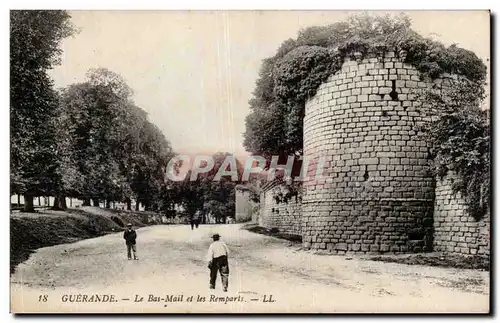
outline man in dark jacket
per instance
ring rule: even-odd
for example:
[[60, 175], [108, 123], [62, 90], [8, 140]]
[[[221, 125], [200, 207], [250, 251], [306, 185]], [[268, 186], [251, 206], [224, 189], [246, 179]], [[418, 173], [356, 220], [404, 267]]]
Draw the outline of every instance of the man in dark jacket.
[[193, 215], [189, 217], [189, 223], [190, 225], [192, 230], [194, 229], [195, 223], [194, 217]]
[[200, 223], [201, 223], [201, 219], [202, 215], [201, 216], [201, 211], [197, 210], [199, 211], [196, 211], [193, 218], [195, 227], [198, 228]]
[[128, 259], [131, 260], [131, 252], [132, 250], [134, 256], [134, 260], [138, 260], [137, 256], [136, 245], [136, 240], [137, 236], [136, 231], [132, 229], [132, 225], [130, 222], [127, 226], [127, 228], [124, 233], [123, 237], [125, 240], [127, 248], [127, 251]]

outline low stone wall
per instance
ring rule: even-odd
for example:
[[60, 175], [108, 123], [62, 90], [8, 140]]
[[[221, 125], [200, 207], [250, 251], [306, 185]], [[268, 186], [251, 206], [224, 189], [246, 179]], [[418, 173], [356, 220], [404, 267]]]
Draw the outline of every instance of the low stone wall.
[[475, 219], [467, 213], [465, 202], [460, 193], [453, 194], [451, 183], [455, 176], [451, 174], [436, 182], [436, 193], [434, 211], [434, 242], [433, 240], [434, 251], [456, 253], [467, 255], [490, 255], [490, 218], [489, 214], [478, 220]]
[[284, 186], [279, 184], [271, 184], [271, 185], [263, 189], [260, 198], [260, 208], [259, 225], [270, 229], [277, 228], [281, 233], [301, 235], [301, 227], [302, 213], [301, 198], [300, 196], [294, 197], [285, 202], [279, 202], [273, 197], [279, 192], [284, 190]]
[[[367, 200], [346, 199], [303, 201], [301, 196], [293, 197], [286, 202], [278, 202], [275, 198], [280, 191], [285, 192], [284, 185], [272, 184], [263, 188], [260, 198], [260, 210], [258, 216], [259, 225], [270, 229], [276, 228], [283, 233], [301, 235], [305, 247], [339, 254], [352, 253], [375, 253], [396, 252], [409, 253], [427, 251], [433, 251], [469, 255], [490, 256], [490, 213], [478, 220], [469, 215], [466, 210], [465, 201], [459, 193], [453, 194], [452, 187], [453, 174], [436, 182], [434, 202], [428, 200], [406, 199], [389, 199]], [[315, 214], [308, 218], [307, 214]]]

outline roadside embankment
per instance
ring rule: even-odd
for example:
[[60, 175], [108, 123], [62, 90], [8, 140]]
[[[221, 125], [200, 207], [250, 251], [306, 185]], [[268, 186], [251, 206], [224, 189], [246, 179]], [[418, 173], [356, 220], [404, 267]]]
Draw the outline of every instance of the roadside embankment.
[[104, 235], [110, 233], [122, 231], [127, 223], [132, 223], [136, 228], [161, 223], [161, 217], [157, 214], [149, 212], [120, 211], [95, 207], [83, 207], [75, 209], [69, 209], [65, 211], [44, 210], [34, 213], [12, 212], [10, 219], [10, 270], [12, 274], [18, 264], [27, 260], [32, 252], [39, 248], [72, 242]]

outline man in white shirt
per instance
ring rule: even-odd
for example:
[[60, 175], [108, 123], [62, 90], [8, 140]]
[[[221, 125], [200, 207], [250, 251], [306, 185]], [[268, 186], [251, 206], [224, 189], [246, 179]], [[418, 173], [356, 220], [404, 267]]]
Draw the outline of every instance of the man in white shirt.
[[217, 272], [220, 272], [223, 289], [227, 293], [228, 283], [229, 270], [228, 259], [228, 247], [224, 242], [220, 240], [220, 235], [215, 233], [212, 237], [214, 242], [209, 247], [207, 255], [208, 267], [210, 270], [210, 289], [215, 289], [215, 285], [217, 277]]

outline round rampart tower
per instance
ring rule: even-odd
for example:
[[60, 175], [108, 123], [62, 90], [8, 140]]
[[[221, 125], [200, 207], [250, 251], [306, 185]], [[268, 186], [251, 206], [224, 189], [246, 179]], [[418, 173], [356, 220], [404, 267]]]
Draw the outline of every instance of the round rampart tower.
[[428, 164], [428, 145], [419, 132], [419, 127], [427, 118], [416, 95], [419, 90], [433, 85], [439, 87], [443, 82], [443, 78], [434, 81], [422, 80], [418, 71], [393, 52], [369, 55], [362, 59], [346, 58], [341, 70], [332, 75], [319, 87], [315, 96], [306, 102], [304, 122], [304, 155], [313, 160], [321, 155], [325, 157], [323, 179], [313, 178], [315, 170], [309, 170], [310, 179], [304, 183], [302, 229], [303, 245], [309, 248], [337, 253], [354, 252], [415, 252], [429, 250], [432, 246], [432, 223], [434, 192], [434, 180]]

